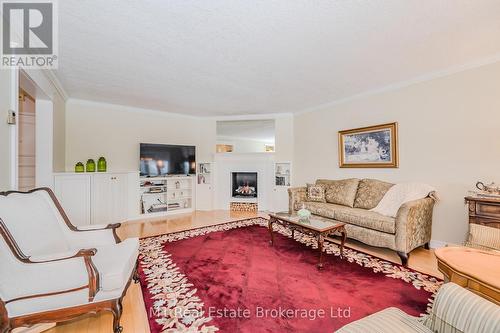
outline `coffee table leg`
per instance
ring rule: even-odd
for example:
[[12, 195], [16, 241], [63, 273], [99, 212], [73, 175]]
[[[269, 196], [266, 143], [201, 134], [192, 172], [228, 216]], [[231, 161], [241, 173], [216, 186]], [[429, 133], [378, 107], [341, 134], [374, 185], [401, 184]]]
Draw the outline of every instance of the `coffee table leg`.
[[323, 255], [323, 248], [324, 238], [322, 234], [319, 234], [318, 237], [318, 243], [319, 257], [319, 261], [318, 266], [317, 264], [318, 269], [322, 269], [323, 267], [322, 259]]
[[268, 227], [271, 239], [270, 242], [271, 245], [274, 245], [274, 237], [273, 230], [272, 226], [275, 221], [274, 222], [274, 218], [271, 217], [269, 220], [268, 225]]
[[344, 227], [343, 227], [338, 231], [341, 233], [342, 239], [341, 237], [340, 253], [340, 257], [343, 258], [343, 252], [344, 246], [347, 236], [346, 231]]

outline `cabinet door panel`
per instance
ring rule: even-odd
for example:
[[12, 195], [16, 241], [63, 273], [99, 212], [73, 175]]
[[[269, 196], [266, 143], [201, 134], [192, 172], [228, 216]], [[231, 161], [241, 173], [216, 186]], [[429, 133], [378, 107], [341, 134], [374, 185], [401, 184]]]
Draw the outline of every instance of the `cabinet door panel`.
[[111, 206], [111, 222], [114, 223], [122, 222], [127, 219], [128, 211], [128, 181], [127, 174], [114, 174], [111, 187], [111, 198], [110, 202]]
[[112, 175], [108, 174], [93, 174], [92, 199], [92, 224], [107, 224], [112, 223], [112, 189]]
[[91, 208], [91, 181], [89, 175], [72, 175], [64, 176], [55, 176], [54, 191], [64, 210], [68, 216], [72, 224], [76, 226], [91, 225], [90, 206]]

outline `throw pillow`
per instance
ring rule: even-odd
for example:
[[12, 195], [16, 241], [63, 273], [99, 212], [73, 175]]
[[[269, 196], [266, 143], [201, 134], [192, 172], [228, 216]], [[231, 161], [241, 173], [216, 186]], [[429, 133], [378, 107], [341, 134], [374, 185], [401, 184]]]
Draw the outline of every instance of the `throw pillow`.
[[358, 186], [359, 182], [359, 179], [354, 178], [352, 179], [348, 179], [333, 181], [329, 183], [325, 190], [326, 202], [331, 203], [342, 205], [350, 207], [353, 207]]
[[374, 179], [362, 179], [359, 184], [354, 204], [354, 207], [358, 208], [367, 209], [371, 209], [377, 206], [385, 194], [394, 184]]
[[324, 186], [320, 185], [311, 184], [307, 184], [307, 201], [320, 202], [325, 202], [325, 190]]

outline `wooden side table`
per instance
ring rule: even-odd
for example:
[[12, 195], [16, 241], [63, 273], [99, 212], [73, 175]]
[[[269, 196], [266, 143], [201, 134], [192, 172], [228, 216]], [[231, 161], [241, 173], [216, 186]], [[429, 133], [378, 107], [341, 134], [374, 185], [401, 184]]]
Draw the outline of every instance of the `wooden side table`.
[[469, 223], [474, 223], [496, 228], [500, 228], [500, 199], [480, 197], [469, 196], [465, 197], [465, 201], [468, 205], [469, 217]]

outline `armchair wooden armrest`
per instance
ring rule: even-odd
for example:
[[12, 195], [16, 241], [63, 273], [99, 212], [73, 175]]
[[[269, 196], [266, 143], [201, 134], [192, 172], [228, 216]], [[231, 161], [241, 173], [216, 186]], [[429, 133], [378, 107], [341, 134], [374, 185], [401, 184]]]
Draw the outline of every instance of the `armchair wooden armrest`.
[[92, 260], [92, 256], [96, 255], [97, 249], [93, 248], [89, 249], [82, 249], [73, 254], [66, 253], [49, 257], [29, 257], [24, 254], [1, 219], [0, 220], [0, 233], [14, 256], [21, 262], [27, 264], [43, 265], [44, 264], [66, 261], [77, 258], [83, 258], [83, 259], [88, 276], [88, 285], [63, 291], [59, 291], [51, 293], [38, 294], [26, 296], [9, 300], [7, 303], [22, 299], [46, 296], [75, 291], [89, 287], [89, 302], [92, 302], [99, 289], [100, 282], [99, 279], [99, 273], [95, 265]]
[[88, 249], [83, 249], [76, 251], [70, 251], [63, 253], [54, 254], [43, 256], [32, 256], [28, 257], [26, 263], [45, 263], [65, 260], [74, 258], [90, 256], [94, 256], [97, 252], [97, 249], [93, 248]]
[[116, 229], [120, 227], [121, 225], [121, 223], [116, 223], [112, 224], [104, 224], [92, 225], [78, 226], [77, 229], [79, 231], [84, 231], [99, 230]]
[[83, 232], [92, 231], [111, 230], [116, 243], [120, 243], [122, 241], [121, 240], [118, 236], [116, 231], [121, 225], [121, 223], [113, 223], [115, 224], [110, 224], [106, 225], [102, 224], [103, 225], [95, 225], [79, 226], [73, 231]]

